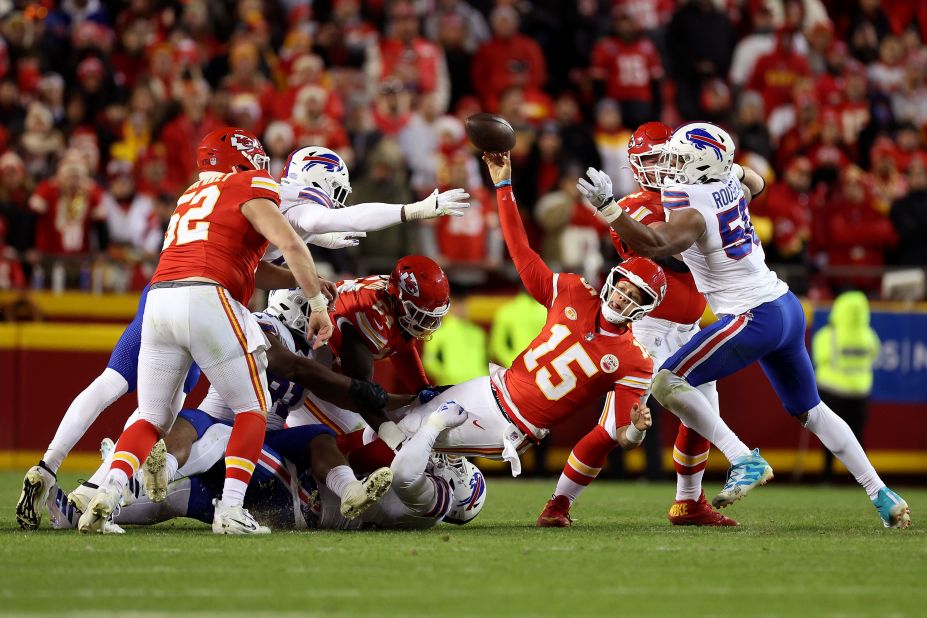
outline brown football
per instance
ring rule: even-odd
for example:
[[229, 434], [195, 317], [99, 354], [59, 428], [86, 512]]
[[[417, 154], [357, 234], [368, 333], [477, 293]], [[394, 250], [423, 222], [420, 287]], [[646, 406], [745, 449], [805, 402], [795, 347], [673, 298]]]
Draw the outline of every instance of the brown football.
[[470, 142], [478, 149], [487, 152], [505, 152], [511, 150], [515, 144], [515, 132], [512, 126], [503, 118], [497, 115], [486, 113], [479, 113], [466, 118], [465, 129]]

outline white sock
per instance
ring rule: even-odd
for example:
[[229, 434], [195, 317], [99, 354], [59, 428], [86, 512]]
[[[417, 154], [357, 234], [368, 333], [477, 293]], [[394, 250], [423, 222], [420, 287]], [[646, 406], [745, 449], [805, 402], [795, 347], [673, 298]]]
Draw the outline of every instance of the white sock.
[[821, 402], [809, 411], [805, 428], [815, 434], [822, 443], [835, 457], [841, 461], [873, 500], [877, 497], [879, 490], [885, 486], [874, 468], [869, 461], [858, 440], [846, 422], [838, 416], [825, 404]]
[[172, 454], [168, 452], [166, 455], [166, 463], [167, 477], [169, 483], [176, 477], [179, 466], [176, 457]]
[[242, 506], [244, 497], [248, 487], [248, 483], [235, 478], [225, 478], [222, 494], [222, 503], [226, 506]]
[[578, 496], [587, 486], [578, 484], [562, 473], [559, 479], [554, 493], [554, 497], [559, 496], [567, 496], [571, 504], [573, 503]]
[[63, 460], [102, 412], [128, 391], [128, 383], [119, 373], [111, 368], [107, 368], [74, 399], [65, 413], [43, 459], [50, 469], [57, 472]]
[[690, 474], [685, 475], [677, 473], [676, 477], [677, 479], [675, 500], [698, 500], [702, 490], [702, 481], [704, 474], [704, 468], [703, 470]]
[[124, 487], [128, 484], [128, 477], [123, 470], [116, 468], [111, 468], [108, 472], [103, 482], [100, 487], [108, 486], [121, 492]]
[[335, 467], [330, 470], [325, 479], [325, 485], [335, 494], [340, 498], [349, 486], [354, 483], [358, 482], [352, 469], [346, 465], [341, 465]]
[[729, 461], [743, 455], [749, 454], [750, 450], [724, 422], [714, 409], [709, 399], [698, 389], [690, 385], [682, 378], [665, 370], [660, 370], [656, 380], [663, 383], [664, 388], [655, 388], [654, 395], [663, 406], [674, 413], [687, 426], [702, 435], [718, 448]]
[[187, 461], [174, 473], [178, 477], [188, 477], [208, 471], [213, 466], [223, 458], [232, 428], [226, 425], [217, 423], [208, 428], [201, 438], [193, 443]]

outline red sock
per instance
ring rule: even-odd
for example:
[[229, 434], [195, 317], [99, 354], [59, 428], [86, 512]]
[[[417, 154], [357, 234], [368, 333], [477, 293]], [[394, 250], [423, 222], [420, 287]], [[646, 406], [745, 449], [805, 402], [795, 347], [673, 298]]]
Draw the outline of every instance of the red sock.
[[364, 436], [364, 430], [362, 429], [337, 436], [336, 441], [339, 449], [346, 457], [350, 455], [358, 449], [364, 446], [363, 438]]
[[371, 442], [356, 449], [350, 454], [349, 461], [351, 467], [358, 475], [365, 475], [379, 468], [390, 466], [396, 453], [382, 440], [377, 438]]
[[110, 471], [118, 470], [126, 475], [126, 481], [133, 476], [150, 452], [155, 443], [160, 438], [160, 433], [154, 425], [144, 419], [139, 419], [127, 428], [119, 438], [115, 446], [113, 458], [111, 462]]
[[701, 483], [704, 471], [706, 467], [710, 449], [709, 441], [693, 430], [680, 423], [674, 446], [673, 456], [674, 462], [674, 468], [677, 474], [677, 483], [676, 500], [697, 500], [701, 493]]
[[584, 436], [573, 449], [564, 468], [557, 485], [554, 495], [558, 496], [563, 495], [568, 496], [571, 502], [576, 499], [580, 492], [595, 479], [603, 467], [608, 455], [618, 444], [601, 425], [597, 425], [594, 429]]
[[258, 460], [263, 443], [266, 427], [266, 419], [264, 415], [258, 412], [244, 412], [236, 414], [232, 430], [226, 450], [225, 462], [226, 466], [226, 473], [222, 499], [225, 504], [241, 504]]

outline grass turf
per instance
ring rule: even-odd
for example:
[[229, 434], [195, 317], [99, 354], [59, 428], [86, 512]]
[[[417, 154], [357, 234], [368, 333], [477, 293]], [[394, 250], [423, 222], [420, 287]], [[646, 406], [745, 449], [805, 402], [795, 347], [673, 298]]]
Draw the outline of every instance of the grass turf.
[[[119, 616], [189, 615], [256, 616], [472, 616], [477, 617], [550, 616], [577, 618], [583, 616], [923, 616], [927, 611], [927, 535], [916, 524], [927, 503], [927, 489], [901, 491], [914, 512], [915, 528], [885, 531], [861, 489], [776, 485], [761, 488], [725, 512], [741, 521], [740, 529], [671, 528], [663, 516], [673, 493], [670, 484], [597, 483], [588, 490], [574, 509], [575, 526], [566, 530], [538, 530], [532, 526], [554, 482], [489, 479], [487, 505], [480, 517], [465, 528], [445, 525], [423, 532], [280, 532], [262, 538], [216, 537], [198, 521], [182, 520], [150, 528], [130, 528], [125, 536], [82, 536], [72, 531], [19, 532], [12, 511], [20, 489], [21, 473], [0, 474], [0, 614]], [[61, 479], [69, 489], [76, 476]]]

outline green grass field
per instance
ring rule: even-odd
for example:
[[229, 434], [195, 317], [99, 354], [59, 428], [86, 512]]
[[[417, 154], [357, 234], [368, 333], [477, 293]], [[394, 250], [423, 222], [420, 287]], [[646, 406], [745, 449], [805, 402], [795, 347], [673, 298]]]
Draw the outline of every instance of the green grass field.
[[107, 616], [206, 615], [239, 616], [393, 616], [412, 617], [605, 616], [927, 616], [927, 536], [919, 525], [927, 500], [927, 490], [898, 488], [911, 505], [915, 524], [908, 530], [884, 530], [861, 489], [776, 485], [761, 488], [727, 511], [743, 525], [734, 529], [673, 528], [663, 516], [673, 491], [669, 484], [599, 483], [586, 492], [575, 508], [575, 527], [565, 530], [534, 529], [533, 522], [554, 482], [488, 479], [488, 504], [478, 520], [464, 528], [446, 525], [424, 532], [347, 532], [278, 533], [262, 538], [216, 537], [203, 525], [189, 520], [148, 528], [130, 528], [125, 536], [87, 537], [68, 531], [20, 532], [12, 514], [22, 474], [0, 472], [0, 616], [24, 614]]

